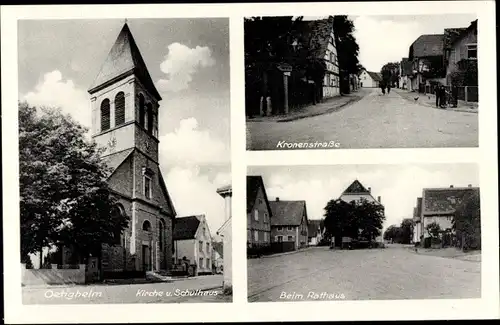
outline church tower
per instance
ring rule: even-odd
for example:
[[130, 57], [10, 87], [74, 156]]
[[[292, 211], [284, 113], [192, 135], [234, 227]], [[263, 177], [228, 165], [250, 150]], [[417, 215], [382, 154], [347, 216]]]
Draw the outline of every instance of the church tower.
[[100, 147], [105, 149], [102, 155], [103, 159], [112, 170], [108, 180], [109, 186], [120, 203], [116, 210], [120, 213], [126, 214], [130, 218], [129, 227], [122, 234], [120, 240], [116, 245], [103, 247], [102, 267], [105, 272], [136, 271], [154, 271], [167, 270], [172, 262], [172, 230], [175, 211], [160, 170], [158, 149], [159, 145], [158, 132], [159, 103], [162, 99], [154, 84], [127, 23], [125, 23], [94, 81], [88, 92], [91, 96], [92, 122], [92, 137]]

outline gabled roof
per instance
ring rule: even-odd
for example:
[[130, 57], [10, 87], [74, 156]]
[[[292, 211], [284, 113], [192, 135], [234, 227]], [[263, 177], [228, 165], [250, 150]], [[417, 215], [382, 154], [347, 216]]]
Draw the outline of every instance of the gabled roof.
[[135, 41], [127, 24], [125, 23], [94, 81], [88, 92], [93, 93], [113, 82], [130, 75], [134, 73], [143, 85], [157, 100], [161, 100], [161, 97], [154, 85], [145, 63], [142, 57]]
[[302, 218], [304, 214], [306, 214], [306, 201], [280, 201], [273, 201], [269, 202], [272, 211], [271, 226], [299, 226], [302, 222]]
[[173, 240], [179, 240], [194, 239], [199, 226], [200, 222], [199, 216], [188, 216], [186, 217], [175, 218], [173, 230]]
[[417, 57], [426, 57], [439, 56], [443, 55], [444, 34], [430, 34], [426, 35], [422, 35], [415, 40], [410, 47], [410, 49], [413, 49], [413, 53], [410, 52], [412, 58]]
[[172, 217], [175, 217], [177, 213], [176, 212], [174, 205], [168, 191], [163, 177], [160, 168], [159, 170], [159, 182], [163, 193], [167, 200], [167, 204], [168, 204], [170, 209], [172, 213]]
[[321, 220], [315, 219], [310, 219], [312, 220], [308, 220], [308, 236], [311, 237], [316, 237], [320, 231], [320, 228]]
[[453, 214], [456, 208], [464, 199], [473, 194], [479, 194], [479, 188], [475, 187], [460, 187], [454, 188], [451, 187], [447, 188], [429, 188], [423, 189], [422, 203], [423, 215]]
[[375, 202], [379, 204], [382, 204], [376, 200], [372, 195], [370, 191], [363, 186], [357, 179], [346, 188], [340, 197], [341, 200], [345, 202], [349, 203], [353, 201], [358, 201], [362, 199], [365, 199], [370, 202]]
[[[263, 188], [262, 189], [264, 195], [264, 199], [266, 203], [269, 213], [272, 213], [271, 209], [263, 181], [262, 176], [253, 176], [249, 175], [247, 178], [247, 213], [251, 211], [255, 203], [258, 193], [259, 188]], [[270, 214], [270, 218], [273, 216]]]
[[366, 71], [371, 78], [375, 81], [382, 81], [382, 76], [381, 74], [376, 72]]
[[344, 190], [343, 194], [354, 193], [371, 193], [357, 180], [355, 180]]

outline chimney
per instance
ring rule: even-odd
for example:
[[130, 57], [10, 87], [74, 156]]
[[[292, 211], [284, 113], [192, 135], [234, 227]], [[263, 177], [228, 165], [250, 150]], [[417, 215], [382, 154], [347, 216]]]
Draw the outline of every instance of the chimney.
[[278, 202], [280, 201], [280, 198], [278, 197], [276, 197], [275, 201]]
[[470, 184], [468, 184], [468, 187], [472, 187], [472, 185]]
[[455, 186], [451, 185], [450, 184], [450, 188], [453, 188]]
[[378, 202], [381, 203], [381, 196], [378, 196]]
[[368, 192], [371, 193], [371, 187], [368, 187]]

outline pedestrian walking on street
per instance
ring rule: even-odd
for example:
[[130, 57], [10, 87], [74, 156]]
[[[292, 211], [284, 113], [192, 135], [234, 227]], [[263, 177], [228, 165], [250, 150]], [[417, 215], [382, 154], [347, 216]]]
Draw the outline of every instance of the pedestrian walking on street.
[[391, 87], [389, 83], [387, 86], [387, 93], [390, 94], [390, 91]]
[[441, 96], [440, 94], [441, 90], [439, 84], [436, 84], [434, 88], [434, 92], [436, 99], [436, 108], [440, 107], [440, 100]]
[[451, 94], [452, 100], [452, 107], [456, 108], [458, 105], [458, 88], [456, 84], [452, 84]]
[[441, 85], [440, 88], [440, 107], [442, 108], [446, 108], [447, 104], [446, 95], [447, 97], [447, 92], [445, 87], [443, 86], [445, 85]]
[[383, 95], [385, 95], [385, 85], [382, 81], [380, 84], [380, 85], [382, 92]]

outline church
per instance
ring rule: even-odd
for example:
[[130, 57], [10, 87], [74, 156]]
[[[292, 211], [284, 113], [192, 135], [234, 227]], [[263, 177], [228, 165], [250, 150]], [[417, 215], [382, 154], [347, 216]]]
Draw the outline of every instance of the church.
[[172, 235], [173, 223], [176, 213], [159, 167], [159, 152], [158, 125], [161, 97], [154, 84], [126, 21], [123, 27], [89, 90], [92, 114], [91, 134], [98, 146], [104, 149], [102, 156], [111, 171], [108, 181], [112, 193], [117, 199], [119, 203], [115, 213], [126, 214], [129, 218], [129, 227], [123, 231], [116, 245], [103, 245], [101, 261], [90, 262], [88, 269], [92, 272], [92, 265], [101, 270], [94, 270], [96, 275], [119, 273], [152, 271], [156, 272], [167, 271], [172, 265]]

